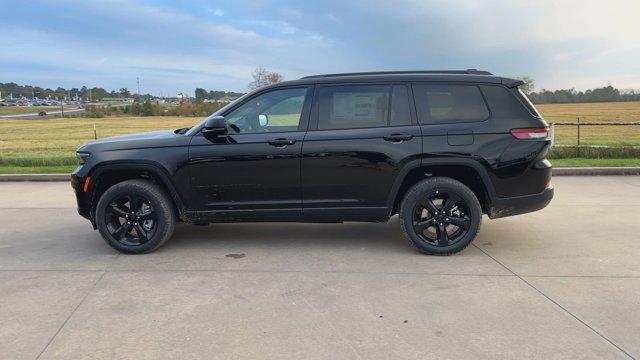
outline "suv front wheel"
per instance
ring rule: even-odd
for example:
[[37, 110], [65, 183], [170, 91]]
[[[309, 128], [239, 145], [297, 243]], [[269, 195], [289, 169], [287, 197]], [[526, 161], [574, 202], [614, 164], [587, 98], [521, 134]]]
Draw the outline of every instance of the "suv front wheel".
[[151, 252], [159, 247], [170, 238], [174, 230], [175, 221], [175, 215], [172, 204], [166, 194], [154, 183], [146, 180], [136, 179], [118, 183], [109, 188], [100, 198], [96, 210], [96, 220], [98, 229], [104, 240], [113, 248], [124, 253], [135, 254]]
[[399, 211], [400, 221], [403, 234], [415, 248], [424, 253], [435, 255], [449, 255], [459, 252], [470, 244], [475, 238], [480, 228], [482, 212], [478, 199], [470, 189], [460, 182], [450, 178], [440, 177], [434, 177], [422, 181], [413, 186], [406, 194], [401, 204]]

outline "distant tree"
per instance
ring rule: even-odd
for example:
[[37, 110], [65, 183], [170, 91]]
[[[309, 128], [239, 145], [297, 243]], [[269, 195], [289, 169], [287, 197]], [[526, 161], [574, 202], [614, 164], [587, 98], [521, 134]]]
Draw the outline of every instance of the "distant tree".
[[119, 90], [119, 94], [121, 97], [128, 98], [131, 96], [131, 95], [130, 91], [126, 88], [122, 88]]
[[206, 90], [202, 88], [196, 88], [195, 91], [195, 98], [197, 103], [201, 103], [206, 99], [208, 98], [208, 94]]
[[141, 115], [146, 116], [152, 116], [153, 114], [153, 106], [149, 100], [146, 100], [142, 106], [141, 113]]
[[523, 76], [518, 79], [523, 80], [524, 84], [519, 87], [524, 93], [528, 95], [534, 92], [535, 88], [535, 81], [531, 78], [528, 76]]
[[281, 74], [274, 72], [270, 72], [263, 68], [258, 68], [253, 71], [252, 75], [253, 81], [249, 85], [249, 89], [253, 90], [283, 81], [283, 77]]

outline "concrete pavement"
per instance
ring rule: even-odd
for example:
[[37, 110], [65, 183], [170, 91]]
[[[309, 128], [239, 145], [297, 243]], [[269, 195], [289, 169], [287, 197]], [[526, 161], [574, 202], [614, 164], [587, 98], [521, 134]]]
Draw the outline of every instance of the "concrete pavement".
[[640, 177], [623, 177], [564, 177], [554, 179], [556, 197], [548, 208], [536, 213], [497, 220], [486, 220], [475, 244], [453, 257], [433, 257], [416, 254], [402, 239], [397, 219], [384, 224], [219, 224], [206, 227], [178, 226], [173, 238], [156, 253], [137, 256], [120, 255], [110, 249], [77, 213], [69, 182], [0, 184], [0, 359], [134, 358], [139, 359], [176, 358], [386, 359], [465, 358], [625, 358], [640, 357]]

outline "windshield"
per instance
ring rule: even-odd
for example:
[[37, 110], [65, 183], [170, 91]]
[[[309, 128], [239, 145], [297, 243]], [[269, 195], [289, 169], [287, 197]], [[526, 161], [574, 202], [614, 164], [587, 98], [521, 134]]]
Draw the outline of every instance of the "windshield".
[[194, 135], [200, 131], [206, 121], [214, 116], [221, 115], [236, 104], [236, 103], [245, 99], [251, 93], [248, 93], [233, 101], [222, 108], [216, 111], [189, 129], [186, 133], [186, 135], [190, 136]]

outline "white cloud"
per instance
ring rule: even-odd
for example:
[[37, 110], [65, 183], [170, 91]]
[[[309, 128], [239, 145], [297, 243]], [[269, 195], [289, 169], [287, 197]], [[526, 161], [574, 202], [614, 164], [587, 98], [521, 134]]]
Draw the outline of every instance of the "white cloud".
[[217, 8], [215, 9], [209, 9], [209, 12], [216, 16], [221, 17], [225, 15], [225, 11], [221, 9]]

